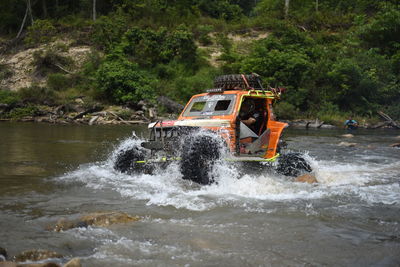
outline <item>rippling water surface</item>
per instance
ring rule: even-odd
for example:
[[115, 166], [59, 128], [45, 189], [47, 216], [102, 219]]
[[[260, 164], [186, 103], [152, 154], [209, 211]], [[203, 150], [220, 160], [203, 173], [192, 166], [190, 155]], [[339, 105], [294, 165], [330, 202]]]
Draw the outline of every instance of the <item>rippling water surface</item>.
[[[400, 132], [388, 130], [376, 131], [359, 130], [352, 133], [356, 136], [350, 140], [339, 136], [347, 132], [340, 130], [287, 130], [286, 137], [290, 149], [304, 152], [311, 163], [320, 184], [314, 185], [297, 183], [276, 174], [267, 173], [238, 176], [234, 167], [219, 163], [217, 170], [217, 184], [201, 186], [182, 180], [177, 166], [173, 165], [153, 175], [125, 175], [112, 170], [112, 165], [116, 151], [137, 142], [130, 138], [132, 126], [72, 126], [2, 123], [0, 128], [0, 247], [6, 248], [11, 255], [29, 249], [38, 248], [56, 251], [68, 257], [80, 257], [84, 266], [232, 266], [282, 265], [287, 266], [309, 265], [362, 266], [367, 265], [400, 266], [400, 149], [390, 147]], [[46, 231], [45, 227], [63, 217], [75, 218], [95, 211], [122, 211], [142, 218], [139, 222], [116, 225], [106, 228], [93, 227], [73, 229], [58, 233]], [[337, 146], [342, 141], [358, 143], [356, 147]], [[143, 128], [134, 129], [140, 134]]]

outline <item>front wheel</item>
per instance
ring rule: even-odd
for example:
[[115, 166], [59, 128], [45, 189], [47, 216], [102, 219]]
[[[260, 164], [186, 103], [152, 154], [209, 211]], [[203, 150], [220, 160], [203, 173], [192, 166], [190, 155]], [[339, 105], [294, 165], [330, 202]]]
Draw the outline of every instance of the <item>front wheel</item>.
[[145, 160], [146, 155], [146, 151], [142, 148], [139, 146], [135, 145], [130, 148], [119, 152], [118, 151], [114, 165], [114, 169], [123, 173], [129, 173], [127, 174], [138, 173], [142, 173], [147, 172], [147, 168], [144, 163], [137, 163], [137, 161], [141, 161]]
[[183, 144], [182, 148], [180, 169], [184, 179], [191, 180], [197, 183], [205, 185], [210, 184], [214, 182], [214, 178], [212, 174], [213, 168], [215, 164], [216, 160], [220, 159], [221, 154], [220, 149], [221, 149], [221, 145], [220, 141], [216, 138], [212, 136], [206, 135], [198, 135], [196, 136], [188, 137]]
[[278, 160], [278, 165], [276, 169], [277, 172], [283, 175], [288, 176], [298, 176], [307, 172], [311, 172], [312, 170], [311, 166], [309, 164], [304, 158], [301, 153], [288, 153], [280, 156]]

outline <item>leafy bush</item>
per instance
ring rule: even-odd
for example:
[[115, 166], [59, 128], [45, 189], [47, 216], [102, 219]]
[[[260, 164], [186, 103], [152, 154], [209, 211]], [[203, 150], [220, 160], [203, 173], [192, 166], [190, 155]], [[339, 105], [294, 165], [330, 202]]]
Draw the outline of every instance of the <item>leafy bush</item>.
[[[272, 37], [261, 41], [256, 44], [253, 51], [250, 56], [244, 59], [242, 63], [241, 72], [249, 73], [254, 72], [260, 74], [266, 82], [274, 86], [279, 85], [284, 85], [292, 90], [287, 91], [289, 95], [296, 92], [306, 82], [314, 68], [312, 59], [304, 49], [295, 45], [287, 45], [275, 38]], [[296, 103], [296, 105], [300, 105], [302, 103]]]
[[359, 33], [360, 37], [368, 47], [373, 47], [381, 49], [382, 52], [391, 55], [397, 52], [400, 48], [400, 10], [396, 9], [391, 9], [379, 13], [371, 22], [360, 29]]
[[141, 66], [147, 67], [154, 66], [159, 63], [165, 64], [175, 60], [186, 63], [191, 64], [196, 61], [196, 47], [192, 33], [185, 26], [181, 26], [171, 32], [165, 28], [161, 28], [157, 31], [149, 30], [143, 30], [138, 28], [134, 28], [126, 32], [122, 43], [121, 44], [121, 48], [123, 52], [133, 58], [133, 60]]
[[207, 15], [208, 15], [214, 18], [221, 18], [227, 20], [233, 20], [238, 19], [243, 15], [242, 10], [240, 6], [231, 2], [235, 2], [236, 1], [222, 0], [199, 0], [199, 4], [198, 5], [200, 10]]
[[120, 42], [123, 35], [128, 28], [126, 23], [127, 19], [125, 15], [121, 12], [117, 12], [108, 16], [103, 16], [96, 20], [93, 25], [94, 30], [91, 37], [92, 41], [99, 47], [104, 50], [109, 51], [113, 49]]
[[0, 103], [2, 104], [6, 104], [12, 106], [19, 102], [20, 100], [18, 94], [12, 91], [4, 90], [0, 89]]
[[274, 108], [274, 112], [277, 118], [283, 120], [289, 120], [293, 119], [298, 118], [299, 112], [299, 110], [293, 105], [287, 102], [281, 101], [283, 102], [279, 102]]
[[399, 94], [399, 88], [396, 84], [396, 79], [392, 71], [391, 61], [371, 50], [367, 51], [369, 52], [357, 54], [352, 58], [339, 59], [331, 66], [331, 70], [328, 73], [329, 87], [333, 97], [332, 101], [338, 104], [341, 110], [348, 111], [353, 111], [358, 114], [371, 116], [379, 107], [379, 105], [385, 105], [393, 103], [394, 99], [398, 98]]
[[219, 74], [217, 70], [207, 67], [199, 69], [200, 70], [193, 74], [186, 74], [182, 72], [174, 78], [170, 84], [167, 84], [168, 88], [165, 88], [164, 92], [166, 91], [168, 96], [169, 96], [176, 100], [180, 100], [180, 102], [185, 103], [189, 100], [192, 95], [197, 94], [203, 92], [207, 89], [212, 88], [214, 78]]
[[70, 87], [72, 85], [71, 80], [70, 78], [65, 75], [58, 73], [53, 73], [48, 75], [47, 84], [48, 88], [52, 90], [59, 91], [63, 91]]
[[84, 62], [80, 71], [73, 74], [69, 75], [69, 85], [75, 88], [81, 92], [80, 94], [85, 93], [83, 94], [91, 93], [92, 90], [97, 87], [96, 82], [96, 74], [103, 60], [101, 54], [94, 50], [92, 50], [86, 57], [86, 61]]
[[384, 109], [385, 113], [387, 113], [391, 118], [395, 120], [400, 121], [400, 105], [397, 104], [400, 100], [400, 98], [399, 98], [397, 99], [396, 100], [396, 104], [395, 104], [389, 106]]
[[11, 118], [12, 119], [20, 119], [26, 117], [35, 116], [39, 114], [39, 110], [38, 107], [31, 105], [30, 105], [23, 107], [19, 107], [15, 108], [9, 112], [7, 117]]
[[63, 42], [56, 42], [54, 46], [54, 49], [58, 51], [64, 52], [68, 52], [69, 51], [69, 47], [68, 44], [67, 44]]
[[195, 30], [195, 35], [196, 37], [199, 41], [201, 45], [207, 46], [213, 44], [212, 39], [209, 34], [214, 30], [214, 27], [211, 25], [198, 25], [196, 29]]
[[47, 43], [53, 40], [56, 33], [56, 29], [53, 25], [51, 21], [47, 20], [42, 20], [38, 19], [34, 21], [33, 25], [28, 27], [27, 35], [25, 39], [25, 43], [29, 45], [35, 45], [43, 43]]
[[32, 85], [31, 87], [21, 88], [18, 92], [19, 95], [22, 100], [23, 101], [27, 103], [39, 104], [48, 105], [54, 105], [58, 102], [58, 98], [54, 91], [45, 87], [41, 87], [37, 85]]
[[241, 62], [242, 57], [237, 53], [235, 51], [233, 44], [229, 38], [224, 34], [219, 33], [216, 37], [216, 43], [222, 47], [222, 52], [220, 56], [219, 55], [218, 60], [223, 62], [224, 63], [221, 68], [223, 72], [227, 74], [240, 72]]
[[140, 69], [137, 64], [133, 63], [122, 57], [117, 58], [109, 57], [100, 67], [96, 76], [98, 86], [96, 90], [99, 96], [112, 102], [122, 104], [132, 102], [137, 102], [143, 99], [153, 99], [155, 95], [154, 85], [158, 82], [148, 73]]
[[116, 114], [118, 116], [125, 120], [130, 120], [132, 116], [134, 113], [134, 111], [130, 109], [121, 109], [117, 111]]
[[87, 55], [86, 60], [83, 65], [83, 73], [88, 76], [89, 75], [93, 74], [96, 70], [97, 71], [102, 61], [102, 56], [97, 51], [93, 50]]
[[328, 124], [341, 125], [346, 117], [347, 117], [345, 113], [340, 112], [339, 107], [336, 105], [330, 102], [326, 102], [326, 103], [321, 104], [318, 111], [314, 115], [322, 121], [323, 121]]
[[[323, 114], [316, 116], [322, 123], [322, 121], [326, 124], [335, 125], [342, 128], [343, 124], [349, 116], [344, 115], [346, 114], [340, 113], [336, 113], [338, 114]], [[357, 118], [353, 118], [355, 119], [358, 121], [360, 121], [356, 119]]]
[[[76, 105], [76, 99], [83, 96], [84, 94], [80, 91], [75, 88], [72, 87], [72, 88], [65, 89], [64, 91], [57, 91], [57, 102], [60, 104], [64, 105], [66, 108], [66, 110], [73, 110], [72, 106]], [[86, 96], [85, 95], [84, 101], [85, 99], [85, 103], [89, 101], [86, 100], [90, 97]]]

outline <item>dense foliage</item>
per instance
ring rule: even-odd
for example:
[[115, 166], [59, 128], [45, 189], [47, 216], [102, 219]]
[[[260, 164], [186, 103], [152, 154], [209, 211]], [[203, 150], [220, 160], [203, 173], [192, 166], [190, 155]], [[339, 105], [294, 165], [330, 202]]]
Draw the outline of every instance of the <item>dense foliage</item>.
[[114, 102], [121, 104], [122, 103], [137, 102], [143, 99], [147, 99], [151, 100], [154, 96], [154, 90], [152, 85], [156, 84], [156, 80], [151, 77], [147, 72], [140, 69], [138, 65], [122, 57], [116, 59], [110, 56], [100, 67], [97, 73], [97, 78], [98, 84], [96, 88], [100, 96], [104, 96], [106, 99], [110, 99]]
[[[23, 25], [22, 43], [29, 47], [50, 42], [59, 36], [68, 35], [78, 43], [88, 44], [97, 49], [79, 73], [67, 75], [47, 62], [51, 59], [64, 66], [68, 63], [62, 57], [49, 53], [36, 54], [36, 70], [48, 75], [48, 89], [86, 94], [104, 101], [121, 104], [127, 104], [144, 99], [151, 102], [159, 95], [166, 95], [182, 103], [192, 94], [200, 92], [206, 87], [212, 86], [212, 80], [217, 74], [237, 72], [244, 73], [255, 72], [261, 75], [270, 86], [282, 86], [287, 88], [282, 104], [276, 108], [282, 117], [291, 118], [299, 115], [324, 118], [342, 115], [374, 116], [377, 110], [383, 110], [400, 119], [400, 7], [397, 0], [378, 1], [374, 0], [263, 0], [255, 1], [233, 0], [146, 0], [41, 0], [37, 1], [13, 0], [2, 0], [0, 4], [0, 35], [14, 39]], [[267, 37], [241, 44], [228, 38], [229, 34], [251, 33], [252, 31], [268, 33]], [[200, 45], [219, 49], [222, 53], [217, 59], [217, 64], [209, 64], [210, 51], [204, 48], [198, 49]], [[11, 74], [4, 66], [0, 66], [0, 78]]]

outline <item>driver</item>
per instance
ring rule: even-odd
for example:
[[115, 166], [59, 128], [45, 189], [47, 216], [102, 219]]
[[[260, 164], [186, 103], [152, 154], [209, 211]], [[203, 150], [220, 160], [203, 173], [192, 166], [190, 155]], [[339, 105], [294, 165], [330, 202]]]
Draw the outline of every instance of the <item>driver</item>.
[[247, 126], [253, 130], [254, 132], [258, 132], [257, 131], [262, 122], [262, 115], [260, 112], [255, 109], [255, 104], [254, 100], [248, 98], [243, 101], [241, 109], [239, 115], [240, 120]]

